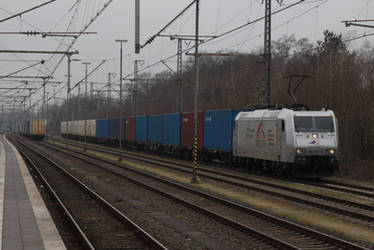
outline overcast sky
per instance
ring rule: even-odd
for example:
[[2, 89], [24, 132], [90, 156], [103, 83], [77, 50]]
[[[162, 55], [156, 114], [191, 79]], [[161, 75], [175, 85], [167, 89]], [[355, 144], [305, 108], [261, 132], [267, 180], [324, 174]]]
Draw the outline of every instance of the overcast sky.
[[[114, 42], [115, 39], [127, 39], [128, 43], [124, 46], [124, 75], [132, 73], [135, 58], [146, 61], [140, 68], [148, 67], [147, 71], [154, 73], [168, 69], [162, 64], [156, 63], [176, 54], [176, 43], [165, 37], [159, 37], [154, 42], [143, 49], [139, 55], [134, 55], [134, 0], [114, 0], [86, 31], [99, 32], [95, 35], [82, 35], [72, 47], [80, 53], [72, 58], [91, 62], [90, 69], [104, 59], [108, 61], [88, 80], [95, 81], [106, 81], [109, 72], [119, 73], [119, 44]], [[359, 35], [365, 32], [370, 33], [370, 29], [355, 27], [346, 28], [340, 21], [355, 19], [372, 19], [371, 13], [374, 13], [374, 2], [369, 0], [331, 0], [327, 1], [313, 0], [305, 0], [305, 2], [273, 16], [273, 26], [272, 40], [276, 40], [284, 35], [296, 34], [296, 39], [306, 37], [312, 42], [322, 39], [322, 31], [328, 29], [338, 33], [343, 33], [346, 37]], [[0, 23], [0, 32], [38, 31], [80, 31], [109, 0], [56, 0], [55, 2], [26, 14], [19, 18]], [[201, 0], [200, 25], [200, 35], [218, 35], [264, 15], [264, 8], [260, 0]], [[6, 75], [36, 63], [32, 60], [46, 60], [45, 64], [22, 72], [17, 75], [48, 75], [56, 69], [53, 78], [66, 84], [67, 67], [66, 59], [56, 68], [62, 56], [19, 54], [0, 54], [0, 75]], [[142, 44], [189, 4], [193, 0], [141, 0], [141, 40]], [[259, 48], [263, 45], [263, 36], [264, 22], [260, 21], [221, 38], [205, 44], [201, 49], [205, 51], [234, 51], [246, 53]], [[0, 50], [38, 50], [65, 51], [72, 40], [71, 38], [48, 37], [0, 34]], [[172, 35], [178, 34], [189, 35], [194, 34], [195, 7], [193, 7], [167, 29], [163, 34]], [[0, 19], [4, 18], [42, 3], [48, 0], [1, 0], [0, 7]], [[84, 77], [84, 68], [81, 62], [72, 62], [72, 85]], [[281, 7], [273, 0], [273, 12], [298, 1], [296, 0], [284, 0]], [[176, 59], [172, 57], [165, 62], [175, 70]], [[0, 87], [11, 86], [17, 86], [13, 83], [0, 82]], [[374, 38], [369, 37], [356, 42], [356, 46], [364, 41], [370, 41]], [[66, 89], [61, 91], [60, 97], [65, 97]], [[193, 44], [184, 44], [185, 49]], [[52, 87], [48, 86], [48, 91], [52, 92]], [[15, 62], [8, 60], [21, 60]], [[34, 83], [39, 88], [40, 84]], [[118, 80], [118, 76], [113, 80]]]

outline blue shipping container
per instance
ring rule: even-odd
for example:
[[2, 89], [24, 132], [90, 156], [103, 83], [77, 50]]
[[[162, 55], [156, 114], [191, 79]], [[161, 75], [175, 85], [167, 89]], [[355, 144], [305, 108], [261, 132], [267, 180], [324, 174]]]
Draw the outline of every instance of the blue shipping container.
[[209, 150], [214, 150], [229, 151], [233, 150], [232, 149], [233, 123], [235, 118], [239, 111], [234, 111], [231, 109], [226, 109], [222, 110], [214, 110], [205, 112], [204, 121], [204, 147]]
[[147, 142], [148, 137], [147, 130], [148, 117], [146, 116], [137, 116], [136, 119], [136, 141], [139, 142]]
[[97, 119], [96, 122], [96, 136], [99, 138], [108, 138], [109, 136], [109, 120], [107, 119]]
[[163, 139], [162, 143], [168, 145], [178, 145], [180, 144], [181, 134], [181, 117], [179, 113], [175, 113], [177, 114], [164, 114], [163, 117]]
[[163, 133], [162, 135], [163, 130], [162, 125], [163, 124], [162, 115], [150, 115], [148, 118], [148, 142], [151, 143], [162, 143]]
[[[120, 119], [118, 118], [112, 118], [114, 119], [109, 119], [109, 138], [112, 139], [116, 139], [118, 140], [120, 132], [119, 130], [120, 124], [119, 124]], [[125, 139], [125, 120], [123, 117], [122, 122], [122, 139]]]

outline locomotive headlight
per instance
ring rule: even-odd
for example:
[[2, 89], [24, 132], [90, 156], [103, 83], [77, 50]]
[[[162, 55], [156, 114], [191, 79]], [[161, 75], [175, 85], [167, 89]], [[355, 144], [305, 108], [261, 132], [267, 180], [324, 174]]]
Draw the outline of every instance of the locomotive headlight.
[[317, 133], [313, 133], [312, 136], [315, 140], [316, 139], [318, 138], [318, 134]]
[[335, 154], [335, 149], [329, 149], [329, 153], [332, 155]]
[[296, 151], [297, 154], [302, 154], [303, 153], [303, 149], [298, 148]]

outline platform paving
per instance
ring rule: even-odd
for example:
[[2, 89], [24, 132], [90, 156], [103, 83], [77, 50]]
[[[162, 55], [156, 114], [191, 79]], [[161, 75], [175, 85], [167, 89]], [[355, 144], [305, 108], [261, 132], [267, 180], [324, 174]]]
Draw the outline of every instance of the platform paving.
[[29, 250], [44, 249], [66, 249], [50, 215], [44, 203], [22, 158], [19, 153], [12, 144], [7, 141], [4, 135], [0, 135], [0, 142], [0, 219], [0, 239], [1, 249], [6, 250], [10, 250], [25, 249]]

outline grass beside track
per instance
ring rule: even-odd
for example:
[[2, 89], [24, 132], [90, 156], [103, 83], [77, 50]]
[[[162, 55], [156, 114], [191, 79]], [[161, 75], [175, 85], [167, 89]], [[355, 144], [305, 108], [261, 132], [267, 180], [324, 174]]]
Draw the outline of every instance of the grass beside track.
[[[150, 166], [145, 164], [141, 164], [127, 161], [125, 157], [121, 163], [127, 166], [159, 176], [164, 178], [197, 188], [203, 191], [207, 192], [238, 202], [242, 203], [248, 206], [267, 211], [269, 213], [295, 222], [301, 224], [319, 228], [326, 232], [335, 233], [361, 241], [365, 241], [374, 245], [374, 229], [365, 226], [351, 223], [319, 213], [296, 207], [291, 205], [270, 200], [260, 196], [248, 196], [248, 194], [230, 190], [205, 182], [203, 178], [201, 184], [190, 184], [191, 176], [174, 172], [171, 171], [158, 166]], [[85, 152], [111, 160], [116, 161], [119, 159], [115, 156], [91, 150]], [[68, 148], [82, 151], [82, 148], [70, 145]], [[55, 142], [51, 143], [54, 144], [65, 147], [64, 143]]]

